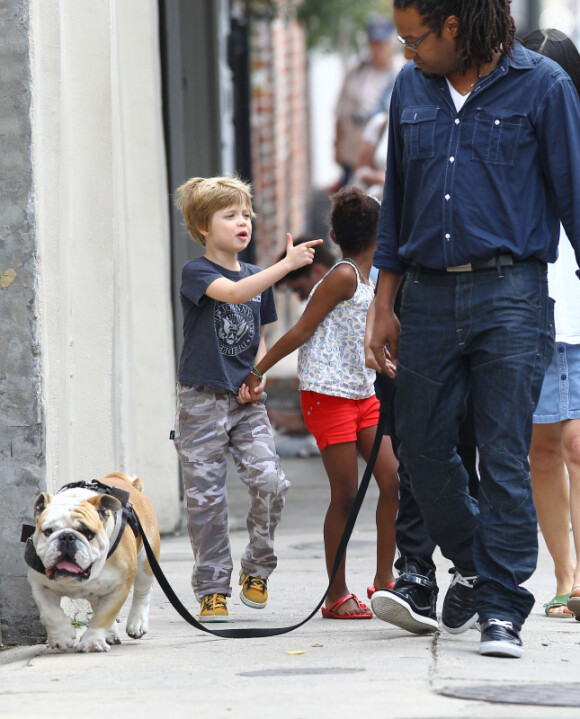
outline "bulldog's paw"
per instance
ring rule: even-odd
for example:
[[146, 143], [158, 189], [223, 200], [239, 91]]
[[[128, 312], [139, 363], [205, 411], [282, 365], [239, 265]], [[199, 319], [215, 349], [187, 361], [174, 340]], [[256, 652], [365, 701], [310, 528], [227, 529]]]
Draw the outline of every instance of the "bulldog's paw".
[[65, 651], [74, 647], [76, 639], [76, 630], [71, 626], [57, 632], [53, 632], [48, 635], [47, 641], [50, 648], [60, 651]]
[[111, 646], [118, 645], [122, 643], [121, 639], [114, 625], [109, 629], [106, 639], [107, 644]]
[[77, 652], [82, 652], [86, 653], [91, 652], [105, 652], [109, 651], [109, 645], [107, 642], [107, 637], [105, 631], [102, 629], [92, 629], [88, 628], [81, 638], [77, 647]]
[[145, 635], [148, 631], [148, 617], [146, 612], [142, 611], [137, 611], [135, 612], [131, 611], [127, 620], [126, 628], [126, 632], [132, 639], [138, 639]]

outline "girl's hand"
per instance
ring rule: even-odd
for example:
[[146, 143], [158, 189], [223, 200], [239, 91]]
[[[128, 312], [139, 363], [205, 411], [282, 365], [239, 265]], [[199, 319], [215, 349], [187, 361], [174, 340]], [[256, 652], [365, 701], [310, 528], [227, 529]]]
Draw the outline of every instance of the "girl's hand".
[[282, 261], [288, 265], [288, 272], [298, 269], [313, 262], [314, 256], [314, 247], [324, 241], [319, 239], [302, 243], [294, 246], [291, 234], [287, 232], [287, 241], [286, 256]]

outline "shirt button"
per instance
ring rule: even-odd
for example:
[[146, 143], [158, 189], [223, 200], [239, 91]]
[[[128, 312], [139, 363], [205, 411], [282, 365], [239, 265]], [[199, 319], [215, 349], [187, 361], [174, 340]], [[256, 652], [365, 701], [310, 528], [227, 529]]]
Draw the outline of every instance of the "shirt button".
[[558, 352], [561, 353], [565, 352], [564, 351], [564, 347], [560, 346], [558, 348]]
[[452, 163], [453, 163], [455, 159], [452, 155], [449, 159], [449, 162]]
[[500, 120], [498, 119], [496, 119], [494, 123], [496, 126], [500, 124]]
[[454, 121], [456, 125], [460, 124], [460, 121], [457, 117]]
[[566, 374], [562, 374], [561, 376], [561, 380], [566, 380], [567, 376]]
[[451, 237], [449, 233], [447, 233], [446, 232], [445, 237], [448, 241], [450, 238]]
[[448, 194], [445, 195], [445, 200], [448, 201], [450, 200], [450, 195]]

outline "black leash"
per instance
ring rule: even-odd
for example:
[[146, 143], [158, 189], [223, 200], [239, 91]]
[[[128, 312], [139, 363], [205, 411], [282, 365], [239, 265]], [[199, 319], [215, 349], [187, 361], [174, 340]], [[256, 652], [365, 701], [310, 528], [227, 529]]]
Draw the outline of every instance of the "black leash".
[[314, 610], [303, 620], [291, 626], [271, 628], [247, 628], [214, 630], [209, 628], [192, 616], [176, 595], [160, 567], [137, 516], [135, 512], [136, 521], [152, 571], [160, 586], [172, 605], [185, 621], [196, 628], [209, 634], [226, 638], [257, 638], [280, 635], [291, 632], [308, 622], [321, 608], [337, 573], [349, 541], [370, 482], [371, 475], [377, 458], [387, 419], [381, 403], [381, 409], [375, 437], [367, 465], [363, 474], [360, 485], [344, 529], [336, 554], [327, 589]]

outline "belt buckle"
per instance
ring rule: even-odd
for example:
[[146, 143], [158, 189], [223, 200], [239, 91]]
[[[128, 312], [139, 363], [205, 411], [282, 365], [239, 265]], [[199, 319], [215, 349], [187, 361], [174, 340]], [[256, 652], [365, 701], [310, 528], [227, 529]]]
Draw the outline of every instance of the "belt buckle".
[[447, 267], [446, 270], [448, 272], [467, 272], [472, 271], [472, 266], [471, 262], [466, 264], [460, 265], [459, 266]]

